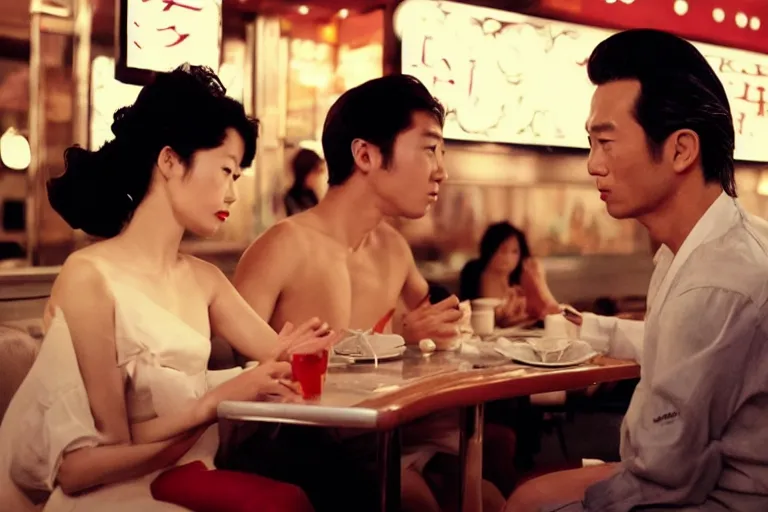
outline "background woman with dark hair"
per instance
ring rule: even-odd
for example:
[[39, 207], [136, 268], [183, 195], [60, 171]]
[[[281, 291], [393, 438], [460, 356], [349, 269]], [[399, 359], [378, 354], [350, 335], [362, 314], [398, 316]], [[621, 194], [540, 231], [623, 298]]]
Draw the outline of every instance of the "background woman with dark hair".
[[532, 320], [539, 320], [548, 314], [558, 313], [561, 309], [548, 287], [541, 264], [531, 256], [530, 250], [524, 233], [508, 222], [504, 221], [490, 225], [480, 241], [480, 258], [467, 262], [460, 275], [460, 298], [465, 301], [480, 298], [497, 298], [503, 301], [496, 309], [496, 321], [499, 326], [506, 327]]
[[317, 205], [320, 198], [323, 178], [326, 177], [325, 162], [317, 153], [309, 149], [303, 148], [297, 152], [292, 161], [291, 166], [293, 177], [293, 184], [284, 197], [284, 203], [287, 216], [294, 215]]
[[[460, 300], [471, 300], [481, 298], [497, 298], [503, 301], [496, 308], [496, 325], [506, 327], [541, 319], [546, 315], [560, 312], [560, 307], [548, 288], [541, 264], [532, 257], [525, 234], [507, 221], [490, 224], [481, 239], [479, 258], [467, 262], [460, 275]], [[514, 430], [517, 436], [515, 455], [515, 470], [508, 478], [513, 482], [517, 474], [532, 469], [534, 455], [540, 448], [542, 412], [531, 405], [530, 396], [511, 400], [504, 400], [487, 404], [486, 419], [488, 423], [504, 425]]]

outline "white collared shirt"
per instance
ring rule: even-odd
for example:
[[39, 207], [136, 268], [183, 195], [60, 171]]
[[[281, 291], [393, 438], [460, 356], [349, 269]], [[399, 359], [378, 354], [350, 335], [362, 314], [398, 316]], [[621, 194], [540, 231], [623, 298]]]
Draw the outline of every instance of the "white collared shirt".
[[[722, 234], [725, 229], [733, 223], [737, 215], [743, 215], [743, 211], [736, 200], [723, 192], [713, 203], [699, 220], [684, 241], [676, 256], [666, 245], [662, 245], [656, 252], [653, 258], [655, 268], [652, 275], [647, 296], [647, 314], [650, 315], [657, 297], [663, 302], [671, 284], [680, 269], [694, 250], [704, 242]], [[621, 359], [630, 359], [641, 363], [643, 350], [644, 322], [597, 315], [585, 312], [581, 329], [581, 338], [593, 345], [594, 349]], [[761, 219], [753, 219], [758, 229], [762, 229], [768, 239], [768, 222]]]
[[737, 201], [723, 194], [714, 202], [693, 229], [675, 256], [666, 246], [659, 250], [649, 292], [649, 312], [644, 323], [585, 316], [582, 335], [604, 343], [611, 356], [632, 350], [641, 363], [642, 375], [622, 426], [622, 469], [614, 476], [589, 488], [582, 503], [562, 509], [615, 512], [666, 507], [681, 511], [716, 511], [765, 512], [768, 506], [768, 364], [768, 224], [744, 213]]

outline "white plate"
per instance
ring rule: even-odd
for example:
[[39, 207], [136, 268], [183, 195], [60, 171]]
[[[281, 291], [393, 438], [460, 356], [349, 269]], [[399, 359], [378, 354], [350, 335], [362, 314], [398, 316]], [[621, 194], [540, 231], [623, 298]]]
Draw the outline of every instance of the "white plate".
[[336, 354], [331, 354], [328, 364], [328, 368], [342, 368], [354, 363], [354, 359], [348, 356], [344, 356]]
[[368, 333], [360, 331], [354, 331], [348, 330], [349, 336], [337, 343], [334, 347], [334, 354], [349, 357], [364, 357], [360, 354], [372, 353], [373, 351], [384, 354], [392, 354], [401, 349], [405, 346], [405, 342], [401, 335], [389, 334]]
[[381, 354], [377, 354], [377, 358], [370, 356], [343, 356], [349, 359], [356, 363], [374, 363], [377, 359], [379, 363], [382, 362], [394, 360], [400, 358], [404, 353], [407, 347], [403, 346], [398, 348], [398, 349]]
[[540, 356], [531, 345], [525, 342], [511, 342], [504, 340], [508, 342], [497, 346], [495, 350], [501, 354], [515, 361], [533, 366], [548, 367], [565, 367], [583, 364], [599, 354], [587, 342], [580, 340], [573, 340], [570, 346], [565, 350], [561, 359], [556, 362], [546, 362], [542, 361]]
[[496, 328], [493, 333], [484, 339], [488, 341], [503, 337], [514, 338], [529, 338], [544, 337], [544, 329], [527, 329], [519, 327], [510, 327], [506, 328]]

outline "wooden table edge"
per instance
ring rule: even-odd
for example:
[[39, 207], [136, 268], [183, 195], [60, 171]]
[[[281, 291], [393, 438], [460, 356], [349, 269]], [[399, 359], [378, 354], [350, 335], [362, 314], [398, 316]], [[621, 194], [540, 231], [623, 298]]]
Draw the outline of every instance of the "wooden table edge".
[[565, 368], [540, 368], [509, 366], [453, 372], [442, 372], [420, 378], [396, 390], [378, 394], [349, 407], [315, 405], [311, 404], [285, 404], [265, 402], [222, 402], [217, 409], [220, 419], [301, 424], [332, 428], [348, 428], [374, 430], [391, 430], [409, 422], [439, 411], [474, 405], [497, 400], [548, 392], [581, 389], [596, 384], [639, 378], [641, 368], [635, 362], [598, 357], [587, 365]]
[[555, 391], [563, 391], [586, 388], [594, 384], [633, 379], [640, 377], [640, 367], [636, 362], [606, 358], [600, 356], [587, 365], [567, 368], [498, 367], [461, 372], [442, 373], [432, 376], [428, 376], [400, 389], [364, 400], [355, 406], [378, 411], [376, 425], [378, 430], [388, 430], [440, 410], [469, 406], [492, 401]]

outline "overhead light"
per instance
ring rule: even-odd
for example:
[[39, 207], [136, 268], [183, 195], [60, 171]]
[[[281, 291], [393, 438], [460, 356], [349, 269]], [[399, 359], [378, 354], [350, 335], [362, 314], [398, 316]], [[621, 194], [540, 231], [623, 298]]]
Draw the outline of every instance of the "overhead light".
[[338, 11], [338, 14], [339, 18], [344, 19], [345, 19], [348, 17], [349, 13], [348, 9], [344, 8]]
[[607, 4], [612, 4], [616, 3], [617, 0], [605, 0]]
[[759, 17], [755, 16], [750, 19], [749, 25], [752, 30], [756, 31], [760, 29], [761, 25], [761, 21]]
[[0, 138], [0, 160], [8, 168], [21, 171], [27, 169], [31, 162], [31, 152], [29, 143], [26, 138], [11, 126]]
[[718, 23], [722, 23], [725, 19], [725, 13], [723, 9], [721, 8], [715, 8], [712, 13], [713, 19]]
[[308, 7], [305, 5], [300, 5], [298, 8], [298, 13], [301, 15], [307, 15], [309, 12], [309, 7]]
[[673, 6], [674, 11], [677, 15], [681, 16], [685, 15], [688, 11], [689, 7], [687, 0], [676, 0]]
[[742, 12], [738, 12], [735, 17], [735, 21], [736, 25], [740, 28], [744, 28], [747, 26], [748, 20], [747, 16], [746, 14]]

